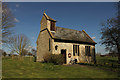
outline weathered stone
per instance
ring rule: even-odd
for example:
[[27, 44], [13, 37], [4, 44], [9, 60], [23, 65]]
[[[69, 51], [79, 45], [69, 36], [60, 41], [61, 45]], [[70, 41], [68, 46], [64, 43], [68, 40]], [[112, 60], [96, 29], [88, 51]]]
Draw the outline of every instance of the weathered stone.
[[[78, 62], [85, 63], [89, 63], [93, 61], [95, 56], [95, 53], [93, 53], [93, 49], [95, 49], [95, 44], [96, 44], [85, 31], [80, 31], [68, 29], [60, 28], [55, 28], [60, 30], [50, 31], [51, 23], [50, 23], [52, 19], [53, 18], [47, 19], [49, 18], [44, 12], [41, 22], [41, 30], [38, 37], [37, 42], [37, 61], [43, 61], [43, 57], [44, 55], [49, 53], [50, 54], [61, 54], [61, 50], [66, 50], [66, 64], [69, 64], [71, 59], [72, 60], [77, 59]], [[73, 56], [73, 45], [79, 45], [79, 56]], [[85, 46], [90, 46], [90, 56], [86, 56], [85, 53]], [[68, 57], [68, 54], [71, 53], [71, 58]], [[55, 38], [59, 39], [57, 38], [61, 39], [61, 40], [55, 40], [57, 39]], [[58, 46], [57, 47], [57, 48], [54, 47]], [[73, 40], [74, 42], [71, 41]], [[54, 19], [53, 21], [55, 21]], [[60, 41], [62, 40], [63, 40], [63, 41]], [[68, 35], [70, 36], [67, 36]], [[77, 35], [79, 36], [76, 36]], [[64, 40], [65, 39], [65, 42]]]

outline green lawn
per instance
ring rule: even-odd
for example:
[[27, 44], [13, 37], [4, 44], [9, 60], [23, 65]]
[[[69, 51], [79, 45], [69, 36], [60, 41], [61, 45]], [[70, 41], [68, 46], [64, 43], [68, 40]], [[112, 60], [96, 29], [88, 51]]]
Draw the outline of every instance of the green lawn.
[[99, 66], [100, 68], [109, 70], [116, 71], [120, 70], [120, 64], [118, 64], [118, 57], [107, 57], [109, 56], [104, 57], [96, 56], [98, 68]]
[[97, 63], [101, 64], [106, 63], [107, 64], [111, 64], [118, 65], [118, 57], [112, 57], [108, 56], [104, 57], [96, 56], [97, 62]]
[[117, 76], [118, 72], [115, 71], [105, 70], [98, 67], [93, 66], [77, 65], [68, 66], [62, 65], [54, 65], [49, 63], [49, 64], [37, 62], [30, 61], [30, 58], [28, 57], [24, 58], [24, 60], [20, 60], [16, 58], [12, 59], [10, 57], [6, 57], [2, 59], [2, 77], [5, 78], [118, 78]]

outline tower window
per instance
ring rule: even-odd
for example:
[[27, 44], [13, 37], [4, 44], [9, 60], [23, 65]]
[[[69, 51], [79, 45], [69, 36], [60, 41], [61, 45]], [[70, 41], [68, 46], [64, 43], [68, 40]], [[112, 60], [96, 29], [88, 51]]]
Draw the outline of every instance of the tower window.
[[51, 29], [51, 31], [55, 31], [55, 22], [51, 21], [50, 31]]

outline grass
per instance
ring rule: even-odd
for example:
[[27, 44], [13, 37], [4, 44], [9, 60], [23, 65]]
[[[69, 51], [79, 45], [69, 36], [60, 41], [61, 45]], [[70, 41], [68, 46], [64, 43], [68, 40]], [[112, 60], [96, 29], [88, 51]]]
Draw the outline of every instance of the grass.
[[118, 57], [112, 57], [108, 56], [104, 57], [96, 56], [97, 62], [96, 64], [80, 63], [78, 64], [82, 65], [91, 66], [97, 67], [103, 69], [109, 70], [112, 71], [116, 71], [116, 72], [120, 71], [120, 64], [118, 64]]
[[2, 77], [5, 78], [118, 78], [118, 72], [111, 71], [102, 69], [98, 67], [91, 66], [75, 65], [70, 66], [60, 65], [54, 65], [50, 63], [49, 64], [45, 63], [36, 62], [30, 61], [30, 58], [29, 57], [25, 57], [24, 60], [20, 60], [16, 58], [13, 59], [9, 57], [4, 57], [2, 60]]
[[97, 63], [101, 64], [106, 63], [111, 64], [118, 65], [118, 57], [114, 57], [108, 56], [104, 57], [96, 56], [97, 60]]
[[98, 67], [105, 69], [111, 70], [114, 71], [119, 71], [120, 69], [120, 64], [118, 64], [118, 57], [107, 57], [109, 56], [103, 57], [97, 56], [96, 59], [97, 57], [97, 61]]

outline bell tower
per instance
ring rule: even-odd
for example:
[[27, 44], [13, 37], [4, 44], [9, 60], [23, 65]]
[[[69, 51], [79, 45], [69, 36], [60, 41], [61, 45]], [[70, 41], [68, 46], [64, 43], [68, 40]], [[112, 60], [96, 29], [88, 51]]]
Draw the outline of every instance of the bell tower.
[[44, 11], [42, 19], [40, 23], [41, 25], [41, 30], [42, 30], [46, 28], [51, 32], [55, 32], [56, 30], [56, 20], [53, 19], [47, 15], [46, 15], [45, 11]]

